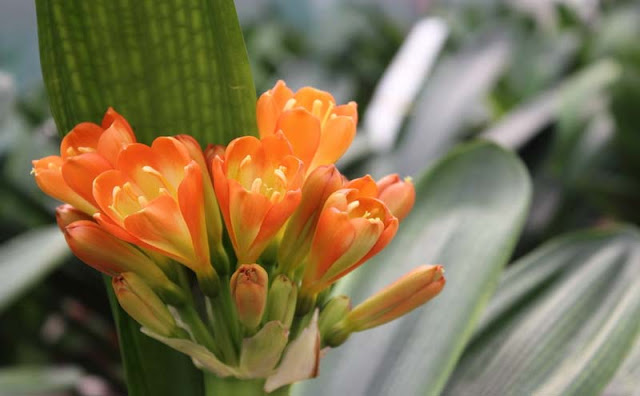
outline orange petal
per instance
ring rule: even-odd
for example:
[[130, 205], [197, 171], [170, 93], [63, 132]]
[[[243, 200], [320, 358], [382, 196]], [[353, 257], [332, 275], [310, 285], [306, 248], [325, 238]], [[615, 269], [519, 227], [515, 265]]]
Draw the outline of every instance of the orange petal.
[[64, 232], [65, 227], [74, 222], [81, 220], [91, 220], [92, 217], [68, 204], [64, 204], [56, 207], [56, 221], [59, 228]]
[[361, 264], [368, 260], [374, 256], [387, 246], [389, 242], [393, 239], [398, 229], [399, 223], [397, 218], [393, 217], [389, 221], [379, 238], [375, 245], [371, 249], [358, 263], [356, 267]]
[[120, 127], [124, 128], [126, 133], [131, 137], [127, 140], [131, 140], [132, 142], [136, 142], [136, 138], [130, 125], [124, 117], [118, 113], [111, 107], [109, 107], [103, 118], [101, 125], [104, 130], [108, 128], [117, 121]]
[[261, 253], [270, 241], [278, 232], [290, 217], [300, 203], [301, 197], [301, 191], [299, 190], [288, 191], [283, 199], [279, 202], [271, 207], [266, 214], [260, 228], [259, 232], [256, 236], [251, 248], [253, 250], [259, 250]]
[[151, 146], [159, 167], [158, 171], [160, 171], [172, 185], [178, 186], [184, 175], [184, 169], [192, 160], [189, 150], [177, 139], [172, 137], [158, 137], [153, 142]]
[[342, 116], [330, 116], [322, 128], [322, 133], [318, 147], [310, 167], [312, 169], [318, 166], [334, 163], [345, 153], [353, 141], [356, 133], [356, 126], [354, 122], [351, 118]]
[[61, 157], [57, 156], [49, 156], [41, 159], [32, 161], [33, 167], [33, 172], [37, 184], [41, 190], [50, 196], [63, 202], [67, 202], [76, 208], [88, 214], [92, 214], [98, 210], [89, 202], [83, 198], [69, 187], [64, 180], [62, 176], [61, 168], [63, 161]]
[[178, 190], [178, 199], [180, 210], [188, 228], [190, 233], [196, 255], [200, 258], [202, 263], [208, 264], [210, 262], [205, 219], [204, 197], [202, 173], [197, 163], [193, 160], [185, 169], [185, 176]]
[[283, 133], [279, 132], [273, 135], [265, 137], [261, 139], [262, 146], [267, 163], [275, 165], [283, 161], [287, 157], [292, 155], [293, 153], [292, 147], [289, 141]]
[[120, 153], [117, 164], [117, 168], [139, 187], [147, 198], [152, 199], [156, 197], [160, 194], [160, 189], [166, 189], [168, 192], [173, 193], [172, 189], [173, 185], [169, 185], [163, 181], [166, 177], [160, 170], [160, 165], [156, 153], [148, 146], [139, 143], [135, 143], [128, 146]]
[[352, 180], [347, 183], [344, 188], [347, 189], [353, 189], [357, 190], [357, 197], [369, 197], [374, 198], [378, 196], [378, 187], [374, 179], [369, 175], [365, 175], [365, 176]]
[[265, 159], [263, 147], [260, 140], [251, 136], [243, 136], [230, 142], [225, 152], [223, 166], [228, 178], [237, 179], [240, 172], [240, 168], [244, 163], [245, 159], [250, 158], [250, 166], [247, 168], [243, 168], [243, 175], [252, 180], [259, 176], [263, 172], [265, 164]]
[[204, 152], [205, 157], [206, 157], [207, 164], [209, 164], [210, 165], [213, 160], [216, 156], [220, 156], [223, 160], [226, 148], [224, 145], [218, 145], [208, 144]]
[[351, 246], [355, 242], [356, 236], [356, 230], [349, 220], [347, 213], [331, 207], [322, 211], [318, 221], [311, 248], [309, 262], [309, 267], [305, 273], [305, 283], [308, 284], [318, 281], [334, 262], [338, 260]]
[[293, 97], [293, 93], [281, 79], [275, 84], [274, 88], [262, 94], [257, 102], [256, 111], [258, 128], [261, 137], [267, 136], [275, 132], [277, 120], [286, 104], [288, 100]]
[[141, 241], [137, 238], [132, 235], [127, 231], [119, 224], [109, 217], [103, 213], [98, 212], [93, 215], [93, 219], [104, 229], [111, 234], [118, 238], [130, 243], [143, 247], [149, 248], [149, 245]]
[[229, 213], [229, 187], [227, 179], [223, 169], [223, 160], [219, 157], [213, 159], [212, 168], [211, 167], [215, 194], [227, 227], [230, 233], [233, 231], [230, 226]]
[[61, 171], [64, 179], [68, 186], [89, 202], [96, 206], [98, 206], [93, 196], [93, 180], [102, 173], [113, 168], [99, 153], [92, 152], [70, 157], [64, 161]]
[[231, 226], [235, 239], [235, 245], [239, 263], [254, 263], [262, 252], [255, 249], [251, 249], [253, 243], [259, 232], [265, 217], [272, 205], [268, 198], [260, 194], [247, 191], [240, 184], [234, 180], [229, 180], [229, 215]]
[[94, 180], [93, 187], [93, 195], [102, 212], [108, 216], [117, 224], [121, 225], [127, 213], [121, 213], [117, 207], [118, 202], [114, 202], [115, 195], [113, 190], [121, 187], [126, 183], [131, 181], [123, 172], [114, 169], [102, 173]]
[[172, 198], [166, 195], [161, 195], [139, 211], [126, 217], [124, 221], [124, 228], [133, 235], [157, 251], [173, 258], [195, 271], [200, 268], [201, 263], [195, 253], [188, 227], [180, 212], [178, 205]]
[[82, 261], [100, 271], [112, 276], [125, 271], [130, 271], [142, 267], [152, 265], [149, 258], [140, 251], [132, 246], [110, 234], [95, 222], [87, 220], [81, 220], [73, 223], [65, 228], [65, 237], [73, 253]]
[[291, 144], [294, 154], [299, 158], [308, 166], [313, 158], [320, 143], [321, 135], [321, 127], [320, 120], [303, 108], [295, 108], [295, 109], [284, 112], [278, 120], [276, 129], [282, 131]]
[[320, 101], [322, 105], [319, 109], [321, 115], [324, 115], [330, 108], [329, 106], [335, 106], [335, 100], [333, 96], [329, 93], [312, 87], [307, 87], [302, 88], [295, 93], [294, 97], [296, 101], [296, 106], [301, 106], [305, 108], [309, 111], [313, 110], [314, 104], [316, 100]]
[[349, 220], [354, 228], [356, 233], [355, 239], [347, 251], [327, 269], [322, 276], [321, 286], [317, 291], [324, 289], [349, 273], [367, 260], [364, 257], [375, 247], [377, 242], [383, 233], [384, 229], [382, 222], [372, 222], [364, 218], [357, 218]]
[[336, 106], [332, 112], [338, 116], [346, 116], [352, 118], [353, 122], [357, 125], [358, 119], [357, 106], [356, 102], [348, 102], [348, 104]]
[[99, 139], [104, 130], [96, 124], [85, 122], [77, 125], [63, 138], [60, 149], [62, 158], [65, 159], [71, 156], [77, 155], [88, 152], [95, 151], [97, 147]]
[[135, 137], [124, 120], [120, 118], [115, 118], [111, 125], [103, 132], [97, 144], [97, 152], [104, 157], [112, 166], [116, 165], [119, 153], [128, 145], [136, 142]]

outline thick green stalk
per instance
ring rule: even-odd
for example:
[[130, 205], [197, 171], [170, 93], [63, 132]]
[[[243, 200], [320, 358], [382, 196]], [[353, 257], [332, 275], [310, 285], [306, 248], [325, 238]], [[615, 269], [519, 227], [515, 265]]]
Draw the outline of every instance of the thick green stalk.
[[265, 380], [261, 379], [249, 380], [242, 380], [234, 378], [220, 378], [208, 373], [205, 376], [205, 396], [267, 396], [286, 396], [290, 395], [290, 386], [285, 386], [267, 394], [263, 389]]

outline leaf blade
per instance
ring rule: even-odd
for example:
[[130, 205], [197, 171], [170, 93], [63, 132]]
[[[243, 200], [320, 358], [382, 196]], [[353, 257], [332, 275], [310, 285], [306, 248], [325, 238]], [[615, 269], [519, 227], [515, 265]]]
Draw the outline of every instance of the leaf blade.
[[76, 124], [83, 121], [99, 122], [107, 107], [112, 106], [130, 121], [139, 140], [148, 144], [156, 136], [183, 133], [194, 135], [201, 143], [226, 143], [238, 135], [255, 133], [255, 93], [246, 51], [232, 1], [192, 0], [174, 0], [157, 4], [151, 0], [135, 1], [126, 0], [85, 2], [77, 0], [68, 1], [36, 0], [42, 69], [54, 118], [61, 133], [65, 134]]

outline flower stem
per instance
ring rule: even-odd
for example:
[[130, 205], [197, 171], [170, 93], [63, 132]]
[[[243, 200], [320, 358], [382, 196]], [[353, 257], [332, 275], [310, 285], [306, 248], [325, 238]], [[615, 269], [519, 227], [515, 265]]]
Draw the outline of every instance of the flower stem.
[[220, 378], [206, 372], [204, 376], [205, 392], [205, 396], [217, 396], [221, 395], [230, 396], [286, 396], [290, 395], [290, 386], [286, 386], [278, 389], [270, 393], [266, 393], [263, 388], [265, 381], [264, 379], [243, 380], [234, 378]]
[[204, 346], [218, 356], [219, 356], [220, 352], [211, 334], [204, 323], [202, 321], [199, 314], [192, 305], [186, 305], [179, 309], [180, 317], [189, 327], [196, 341], [200, 344]]

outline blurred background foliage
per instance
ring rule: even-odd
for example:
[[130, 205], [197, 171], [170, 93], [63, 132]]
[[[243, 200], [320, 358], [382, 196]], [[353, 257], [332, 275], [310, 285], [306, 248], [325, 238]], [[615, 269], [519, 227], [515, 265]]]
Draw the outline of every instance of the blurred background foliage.
[[[347, 175], [370, 173], [376, 176], [396, 169], [413, 176], [461, 142], [480, 136], [517, 151], [532, 176], [534, 194], [531, 210], [514, 256], [516, 260], [561, 234], [590, 227], [605, 229], [614, 223], [640, 223], [640, 129], [637, 116], [640, 100], [640, 4], [634, 1], [558, 0], [449, 0], [357, 1], [242, 0], [236, 1], [258, 93], [270, 88], [278, 78], [294, 88], [310, 84], [334, 93], [338, 102], [358, 101], [361, 125], [354, 147], [340, 165]], [[41, 194], [30, 175], [30, 160], [58, 152], [59, 137], [49, 112], [39, 67], [34, 3], [27, 1], [11, 0], [3, 3], [0, 21], [0, 237], [0, 363], [0, 388], [26, 392], [38, 383], [60, 392], [70, 389], [84, 395], [123, 394], [124, 387], [115, 334], [100, 276], [71, 257], [53, 224], [54, 201]], [[395, 55], [425, 17], [442, 35], [442, 42], [428, 44], [429, 37], [417, 37], [434, 49], [417, 55], [435, 59], [420, 71], [411, 68], [411, 53], [404, 60]], [[511, 316], [495, 311], [495, 299], [481, 325], [462, 361], [468, 368], [483, 362], [483, 346], [478, 346], [495, 316], [509, 322]], [[374, 112], [381, 108], [397, 119], [397, 126], [381, 129]], [[637, 345], [632, 357], [626, 361], [621, 375], [633, 376], [640, 368]], [[539, 295], [556, 293], [553, 283], [543, 276], [533, 289]], [[406, 78], [392, 87], [380, 83], [395, 67]], [[466, 386], [464, 375], [446, 387], [450, 395]], [[508, 269], [505, 277], [517, 277], [519, 265], [534, 259], [524, 258]], [[626, 395], [623, 381], [607, 388], [611, 395]], [[55, 372], [33, 368], [56, 364]], [[38, 375], [43, 381], [18, 381]], [[523, 312], [502, 307], [516, 317]], [[392, 102], [400, 96], [402, 107]], [[521, 305], [521, 311], [536, 309]]]

